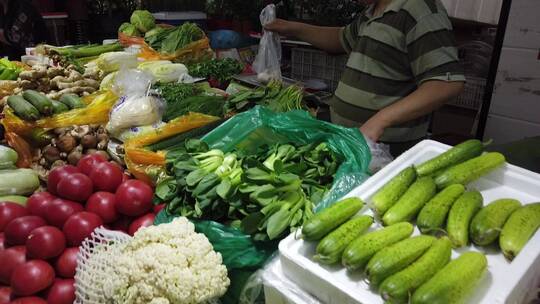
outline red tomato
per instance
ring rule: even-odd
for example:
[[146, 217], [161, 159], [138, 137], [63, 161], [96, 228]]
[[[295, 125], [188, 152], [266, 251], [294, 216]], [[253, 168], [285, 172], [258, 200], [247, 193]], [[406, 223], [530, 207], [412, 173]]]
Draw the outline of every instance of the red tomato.
[[64, 235], [61, 230], [55, 227], [51, 226], [45, 226], [34, 229], [30, 234], [26, 242], [27, 252], [28, 256], [32, 258], [43, 259], [47, 259], [58, 256], [64, 251], [66, 244], [66, 240]]
[[81, 202], [85, 202], [92, 193], [93, 191], [93, 186], [92, 182], [89, 177], [81, 173], [75, 173], [70, 175], [63, 177], [58, 184], [57, 189], [58, 195], [63, 198], [75, 201]]
[[133, 219], [130, 217], [124, 215], [120, 215], [118, 220], [114, 222], [110, 225], [110, 229], [120, 231], [127, 233], [128, 233], [129, 226]]
[[39, 216], [45, 218], [45, 214], [47, 206], [53, 201], [56, 197], [48, 192], [38, 192], [29, 197], [27, 203], [26, 207], [30, 214]]
[[58, 198], [55, 199], [48, 205], [45, 213], [45, 217], [48, 223], [59, 228], [62, 228], [67, 219], [72, 215], [79, 212], [83, 211], [85, 209], [81, 204], [71, 201]]
[[116, 210], [116, 198], [115, 194], [108, 192], [97, 192], [92, 194], [88, 200], [86, 206], [86, 210], [94, 213], [100, 216], [104, 223], [112, 223], [118, 219], [118, 214]]
[[7, 304], [11, 303], [12, 291], [10, 287], [6, 286], [0, 286], [0, 304]]
[[154, 205], [153, 210], [154, 214], [156, 214], [156, 215], [167, 206], [166, 205], [165, 203], [162, 204]]
[[28, 210], [24, 207], [16, 203], [10, 202], [0, 202], [0, 232], [2, 232], [11, 221], [15, 219], [23, 216], [28, 215]]
[[18, 298], [11, 302], [11, 304], [47, 304], [47, 302], [43, 299], [39, 297], [33, 296], [31, 297], [24, 297]]
[[155, 217], [155, 214], [151, 213], [149, 213], [136, 219], [130, 224], [129, 228], [128, 233], [133, 236], [134, 235], [136, 231], [143, 227], [147, 227], [153, 225]]
[[93, 153], [93, 154], [86, 155], [81, 158], [77, 164], [77, 167], [80, 171], [81, 172], [86, 175], [90, 175], [90, 174], [93, 169], [97, 164], [102, 162], [106, 162], [106, 158], [101, 155], [97, 153]]
[[74, 246], [78, 246], [82, 243], [84, 239], [90, 236], [94, 229], [102, 225], [103, 223], [100, 217], [94, 213], [88, 212], [83, 211], [70, 216], [66, 222], [63, 227], [63, 231], [65, 235], [69, 245]]
[[11, 277], [11, 286], [15, 295], [24, 296], [32, 295], [45, 289], [50, 286], [53, 282], [55, 275], [53, 268], [45, 261], [41, 260], [33, 260], [17, 266], [14, 270]]
[[124, 215], [133, 216], [137, 216], [147, 213], [152, 207], [153, 189], [147, 184], [138, 180], [128, 180], [119, 186], [116, 192], [116, 206], [118, 211]]
[[28, 215], [12, 220], [6, 227], [4, 231], [7, 243], [11, 245], [24, 245], [27, 238], [33, 229], [46, 225], [46, 221], [40, 217], [36, 216]]
[[0, 265], [3, 265], [0, 268], [0, 283], [9, 284], [13, 271], [15, 267], [26, 262], [26, 246], [16, 246], [0, 251]]
[[66, 249], [65, 249], [63, 253], [58, 257], [55, 263], [55, 270], [57, 275], [64, 278], [72, 278], [75, 276], [77, 263], [77, 256], [79, 252], [79, 247], [71, 247]]
[[0, 251], [6, 249], [7, 247], [5, 238], [5, 234], [2, 232], [0, 232]]
[[93, 183], [95, 191], [103, 191], [114, 192], [122, 182], [123, 174], [122, 170], [116, 165], [109, 162], [102, 162], [96, 164], [94, 168], [91, 172], [89, 176]]
[[47, 187], [48, 191], [53, 194], [57, 194], [56, 189], [57, 191], [57, 186], [60, 181], [64, 176], [69, 175], [75, 173], [80, 173], [79, 169], [76, 167], [70, 165], [66, 165], [64, 166], [58, 167], [50, 171], [49, 176], [48, 174]]
[[75, 281], [72, 279], [55, 279], [54, 283], [47, 292], [47, 296], [46, 298], [48, 304], [72, 304], [75, 300], [75, 285], [74, 287]]
[[131, 179], [130, 175], [129, 175], [125, 173], [123, 173], [122, 183], [130, 179]]

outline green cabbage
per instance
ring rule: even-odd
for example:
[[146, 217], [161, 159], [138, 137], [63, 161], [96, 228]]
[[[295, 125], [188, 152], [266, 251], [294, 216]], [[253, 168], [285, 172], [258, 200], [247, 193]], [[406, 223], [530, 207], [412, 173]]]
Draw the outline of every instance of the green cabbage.
[[145, 10], [135, 10], [132, 15], [130, 19], [131, 24], [135, 26], [137, 29], [143, 33], [145, 33], [149, 31], [154, 28], [155, 28], [155, 19], [154, 17], [149, 11]]
[[123, 33], [129, 36], [132, 36], [141, 37], [141, 33], [140, 32], [135, 26], [131, 24], [126, 22], [121, 25], [118, 30], [119, 33]]

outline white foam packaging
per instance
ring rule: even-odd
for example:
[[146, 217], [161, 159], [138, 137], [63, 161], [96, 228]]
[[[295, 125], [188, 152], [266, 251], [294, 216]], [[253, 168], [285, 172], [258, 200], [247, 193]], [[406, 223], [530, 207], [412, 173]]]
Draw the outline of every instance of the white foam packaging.
[[[306, 291], [318, 298], [321, 302], [329, 304], [343, 304], [354, 303], [377, 304], [384, 302], [378, 293], [370, 288], [363, 273], [349, 273], [341, 266], [323, 266], [311, 259], [315, 252], [315, 243], [302, 240], [290, 235], [279, 243], [280, 258], [284, 275]], [[468, 303], [485, 304], [508, 303], [508, 304], [527, 303], [536, 297], [540, 283], [540, 233], [537, 232], [529, 241], [518, 256], [510, 264], [496, 246], [484, 248], [472, 245], [453, 251], [452, 258], [456, 258], [462, 253], [468, 251], [479, 251], [485, 253], [488, 260], [488, 272], [468, 299]], [[514, 198], [525, 204], [540, 202], [540, 174], [535, 173], [510, 164], [506, 164], [491, 173], [468, 185], [467, 189], [478, 189], [484, 198], [484, 205], [501, 198]], [[403, 154], [350, 193], [346, 197], [358, 196], [369, 204], [372, 195], [401, 170], [413, 164], [419, 164], [449, 149], [450, 146], [430, 140], [424, 140]], [[361, 214], [373, 214], [367, 206], [360, 211]], [[381, 229], [381, 224], [375, 223], [370, 230]], [[420, 234], [416, 227], [413, 235]]]

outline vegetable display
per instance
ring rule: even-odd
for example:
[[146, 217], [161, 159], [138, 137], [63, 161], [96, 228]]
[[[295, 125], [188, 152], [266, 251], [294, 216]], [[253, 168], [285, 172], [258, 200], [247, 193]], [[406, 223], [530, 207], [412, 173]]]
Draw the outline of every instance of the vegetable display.
[[211, 83], [214, 82], [219, 85], [225, 84], [231, 80], [232, 76], [239, 74], [243, 71], [244, 67], [240, 62], [234, 59], [230, 58], [226, 58], [222, 59], [213, 59], [193, 64], [188, 66], [190, 76], [208, 78]]
[[295, 146], [291, 144], [283, 144], [270, 147], [262, 147], [256, 154], [244, 155], [239, 152], [224, 153], [218, 149], [210, 150], [203, 142], [192, 140], [175, 152], [169, 152], [169, 176], [162, 179], [156, 187], [156, 202], [168, 202], [167, 209], [170, 213], [199, 218], [226, 221], [232, 221], [234, 225], [258, 239], [274, 239], [290, 229], [294, 230], [311, 217], [313, 206], [322, 199], [332, 181], [332, 175], [336, 172], [339, 162], [334, 154], [325, 143], [316, 143], [304, 146]]
[[[55, 167], [49, 174], [47, 189], [51, 192], [36, 192], [20, 203], [0, 201], [0, 266], [0, 284], [8, 285], [11, 290], [7, 295], [11, 304], [32, 297], [39, 301], [41, 295], [47, 299], [47, 303], [73, 303], [75, 296], [74, 277], [76, 273], [78, 248], [84, 239], [90, 236], [94, 229], [106, 223], [112, 228], [122, 227], [123, 231], [132, 235], [142, 228], [151, 225], [155, 216], [152, 212], [152, 188], [137, 180], [124, 180], [122, 169], [116, 164], [109, 162], [100, 154], [89, 154], [73, 166], [69, 165]], [[27, 178], [13, 175], [6, 180], [1, 178], [0, 183], [23, 183]], [[130, 210], [137, 210], [140, 217], [125, 221], [125, 213], [133, 214]], [[3, 149], [4, 159], [11, 161], [16, 161], [9, 149]], [[7, 169], [0, 172], [22, 170], [34, 171], [28, 169]], [[2, 200], [18, 198], [13, 196], [5, 196]], [[127, 222], [125, 227], [118, 222]], [[35, 190], [26, 192], [30, 194]]]

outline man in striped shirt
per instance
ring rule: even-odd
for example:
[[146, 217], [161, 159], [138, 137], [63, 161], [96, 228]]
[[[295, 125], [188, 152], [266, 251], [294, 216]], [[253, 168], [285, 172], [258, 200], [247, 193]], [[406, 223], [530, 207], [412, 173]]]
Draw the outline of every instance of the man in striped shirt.
[[350, 127], [360, 127], [361, 132], [372, 140], [390, 144], [392, 154], [397, 155], [407, 149], [426, 136], [431, 112], [461, 93], [465, 79], [459, 63], [450, 21], [440, 0], [373, 0], [357, 17], [351, 24], [345, 27], [322, 27], [278, 19], [265, 28], [289, 36], [294, 36], [328, 52], [335, 53], [347, 52], [349, 57], [342, 77], [331, 103], [331, 117], [333, 122]]

